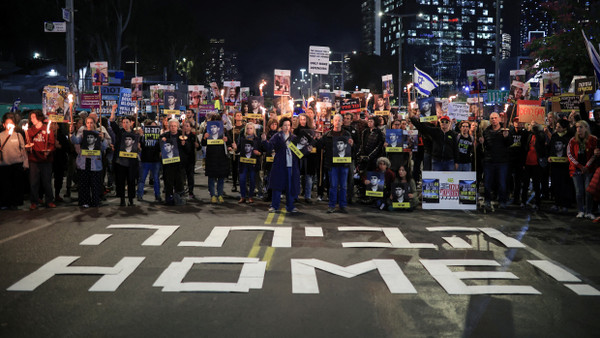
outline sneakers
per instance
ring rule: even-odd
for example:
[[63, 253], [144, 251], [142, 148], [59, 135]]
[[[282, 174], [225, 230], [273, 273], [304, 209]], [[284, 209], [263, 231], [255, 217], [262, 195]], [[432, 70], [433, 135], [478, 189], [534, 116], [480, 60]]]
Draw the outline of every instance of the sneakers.
[[346, 208], [342, 208], [341, 206], [340, 211], [342, 213], [347, 214], [348, 212]]
[[231, 190], [233, 192], [237, 192], [238, 191], [237, 186], [234, 185]]
[[552, 205], [550, 209], [550, 211], [554, 212], [558, 212], [559, 211], [559, 207], [556, 205]]
[[224, 198], [222, 196], [218, 196], [218, 202], [219, 204], [224, 203]]
[[137, 197], [137, 201], [142, 202], [143, 200], [143, 196], [142, 195], [138, 195]]
[[37, 208], [37, 204], [33, 203], [31, 203], [30, 206], [30, 208], [28, 209], [32, 210], [36, 210]]
[[160, 202], [158, 203], [162, 202], [162, 200], [161, 196], [155, 196], [155, 202]]
[[212, 204], [216, 204], [217, 202], [217, 196], [212, 196], [211, 198], [211, 202]]
[[335, 208], [331, 208], [331, 207], [327, 209], [327, 213], [330, 214], [335, 212]]
[[[52, 202], [51, 202], [47, 204], [47, 208], [56, 208], [56, 204]], [[593, 216], [592, 219], [594, 218]]]
[[276, 213], [277, 211], [274, 207], [270, 206], [272, 207], [269, 207], [268, 212], [271, 213]]
[[595, 216], [591, 213], [586, 213], [584, 216], [585, 218], [593, 220], [595, 219]]
[[288, 211], [289, 213], [296, 214], [300, 212], [299, 209], [295, 208], [294, 208], [290, 211]]
[[84, 204], [80, 207], [85, 208], [89, 208], [90, 207], [89, 204]]
[[323, 202], [323, 196], [318, 196], [317, 199], [317, 201], [321, 202], [322, 200]]
[[584, 218], [584, 214], [585, 216], [584, 212], [581, 211], [577, 213], [576, 218]]

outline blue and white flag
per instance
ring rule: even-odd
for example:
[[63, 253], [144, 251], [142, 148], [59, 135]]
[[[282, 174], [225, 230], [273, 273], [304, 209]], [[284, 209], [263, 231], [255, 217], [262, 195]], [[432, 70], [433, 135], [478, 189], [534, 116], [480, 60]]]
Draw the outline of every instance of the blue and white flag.
[[598, 81], [600, 81], [600, 57], [598, 53], [595, 49], [593, 45], [587, 38], [583, 30], [582, 31], [583, 35], [590, 60], [594, 68], [595, 74]]
[[426, 73], [420, 70], [415, 66], [414, 67], [413, 78], [413, 82], [416, 89], [423, 95], [430, 95], [432, 90], [438, 87], [438, 84]]
[[20, 102], [21, 104], [21, 99], [19, 98], [17, 98], [14, 102], [12, 107], [11, 108], [10, 112], [17, 112], [19, 110]]

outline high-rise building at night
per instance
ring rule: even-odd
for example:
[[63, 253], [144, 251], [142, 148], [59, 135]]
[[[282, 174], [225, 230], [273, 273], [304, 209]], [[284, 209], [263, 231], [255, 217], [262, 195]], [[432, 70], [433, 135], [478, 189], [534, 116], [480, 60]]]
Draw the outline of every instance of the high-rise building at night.
[[368, 0], [361, 3], [362, 23], [362, 31], [361, 50], [370, 55], [381, 55], [381, 18], [378, 14], [381, 10], [381, 0]]
[[519, 25], [520, 29], [519, 36], [519, 46], [521, 55], [526, 55], [525, 45], [532, 39], [539, 38], [549, 35], [551, 28], [551, 19], [547, 13], [541, 9], [541, 0], [520, 0], [520, 20]]
[[205, 76], [205, 83], [216, 82], [220, 85], [225, 81], [241, 81], [238, 66], [237, 53], [228, 51], [225, 48], [225, 39], [210, 39], [210, 45], [208, 62], [206, 66]]
[[[432, 76], [438, 82], [442, 93], [455, 90], [466, 82], [466, 71], [472, 69], [485, 68], [489, 81], [493, 83], [495, 47], [496, 13], [493, 0], [379, 0], [382, 13], [398, 15], [416, 14], [402, 18], [402, 32], [398, 32], [400, 18], [385, 15], [381, 17], [381, 55], [397, 55], [399, 38], [401, 33], [404, 41], [402, 48], [403, 78], [407, 77], [415, 65]], [[423, 15], [417, 16], [417, 12]]]

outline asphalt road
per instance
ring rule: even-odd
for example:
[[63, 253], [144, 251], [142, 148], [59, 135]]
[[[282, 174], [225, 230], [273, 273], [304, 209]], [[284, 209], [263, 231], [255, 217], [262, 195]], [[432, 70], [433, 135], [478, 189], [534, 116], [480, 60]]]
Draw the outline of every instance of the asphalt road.
[[236, 196], [230, 196], [222, 206], [209, 204], [203, 176], [197, 176], [199, 199], [179, 208], [143, 202], [134, 207], [120, 207], [113, 197], [104, 207], [81, 210], [72, 204], [33, 211], [0, 211], [0, 337], [168, 337], [179, 336], [226, 337], [463, 337], [575, 337], [598, 336], [600, 313], [600, 226], [588, 220], [538, 211], [511, 209], [490, 213], [455, 211], [384, 212], [361, 205], [351, 205], [348, 214], [326, 214], [326, 202], [309, 205], [299, 203], [300, 215], [267, 214], [268, 204], [238, 205]]

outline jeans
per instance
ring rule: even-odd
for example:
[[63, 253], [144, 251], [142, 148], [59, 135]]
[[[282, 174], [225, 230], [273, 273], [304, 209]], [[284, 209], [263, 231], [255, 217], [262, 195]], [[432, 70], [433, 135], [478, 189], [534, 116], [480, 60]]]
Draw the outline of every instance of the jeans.
[[[210, 196], [223, 196], [223, 192], [224, 178], [220, 178], [208, 177], [208, 188]], [[214, 185], [216, 180], [217, 190], [217, 195], [215, 195]]]
[[311, 197], [312, 189], [314, 177], [315, 176], [306, 174], [304, 176], [304, 195], [305, 199], [310, 199]]
[[440, 160], [432, 159], [432, 170], [435, 171], [453, 171], [455, 170], [454, 165], [454, 160]]
[[573, 183], [574, 181], [576, 199], [578, 211], [586, 213], [591, 213], [592, 209], [592, 197], [590, 193], [586, 192], [586, 187], [589, 186], [592, 176], [592, 174], [588, 173], [586, 174], [577, 174], [573, 175]]
[[431, 171], [432, 169], [432, 161], [431, 154], [426, 152], [425, 152], [423, 156], [423, 170], [426, 171]]
[[348, 167], [342, 166], [333, 166], [329, 171], [329, 178], [330, 183], [329, 196], [329, 207], [334, 208], [339, 201], [339, 208], [345, 208], [347, 205], [347, 187]]
[[154, 180], [154, 185], [153, 185], [155, 197], [160, 197], [160, 185], [159, 176], [160, 166], [160, 162], [142, 162], [140, 168], [140, 177], [138, 183], [138, 187], [137, 194], [140, 198], [144, 193], [144, 188], [146, 179], [149, 173], [152, 172], [153, 182]]
[[[251, 198], [254, 196], [255, 184], [255, 180], [256, 172], [253, 166], [241, 164], [240, 166], [239, 179], [240, 189], [240, 193], [242, 198], [246, 198], [247, 196]], [[247, 188], [247, 183], [249, 183], [249, 191]]]
[[507, 193], [506, 184], [508, 169], [508, 163], [484, 163], [484, 184], [485, 190], [484, 194], [486, 202], [491, 202], [491, 192], [494, 187], [497, 187], [498, 190], [499, 200], [500, 203], [506, 203], [507, 199]]
[[38, 204], [40, 184], [42, 186], [44, 193], [46, 204], [53, 202], [54, 198], [52, 187], [52, 163], [48, 162], [29, 162], [30, 170], [29, 174], [30, 178], [30, 198], [32, 204]]
[[526, 165], [523, 172], [522, 187], [521, 193], [522, 191], [521, 199], [522, 203], [526, 203], [528, 195], [528, 189], [530, 181], [531, 181], [533, 189], [535, 193], [535, 205], [540, 206], [541, 202], [541, 184], [540, 179], [542, 175], [542, 168], [538, 165]]
[[[287, 190], [286, 188], [286, 210], [290, 212], [294, 209], [294, 202], [295, 196], [292, 196], [291, 191], [291, 184], [292, 168], [288, 166], [287, 170], [286, 181]], [[273, 196], [272, 197], [272, 202], [271, 206], [276, 210], [278, 210], [280, 205], [281, 195], [281, 191], [273, 189], [272, 192]]]
[[472, 165], [471, 163], [458, 163], [458, 171], [471, 171]]

